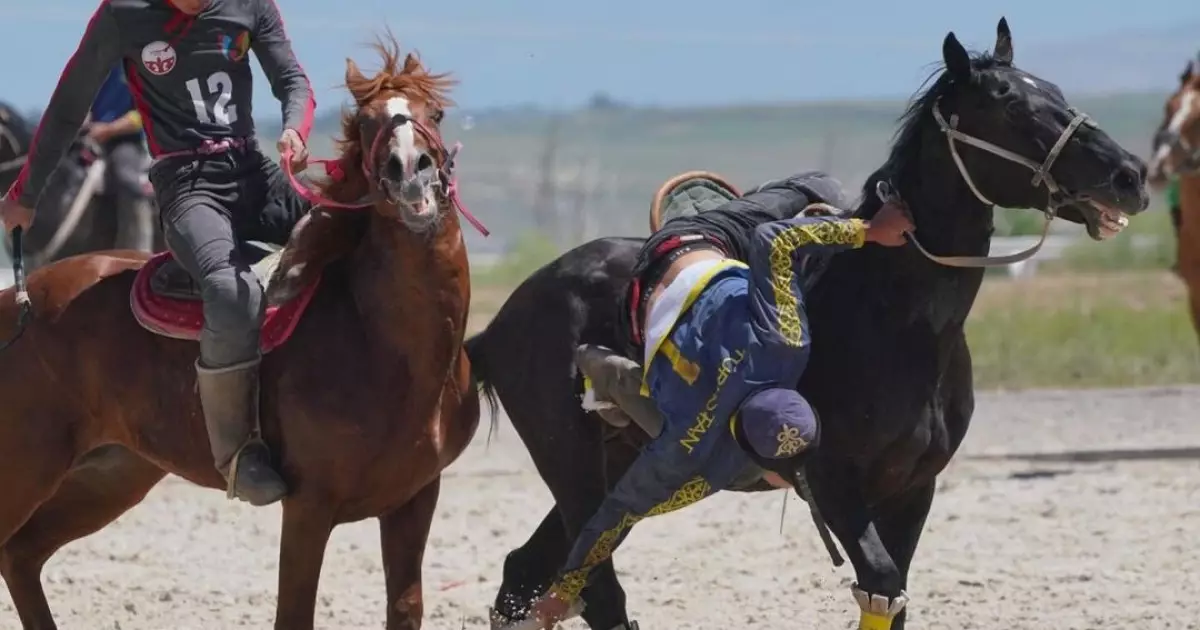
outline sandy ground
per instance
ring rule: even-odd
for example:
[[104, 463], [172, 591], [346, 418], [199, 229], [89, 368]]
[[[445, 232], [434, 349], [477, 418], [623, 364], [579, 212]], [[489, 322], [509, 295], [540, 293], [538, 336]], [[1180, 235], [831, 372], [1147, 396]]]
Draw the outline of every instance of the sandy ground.
[[[992, 394], [981, 397], [975, 422], [962, 452], [944, 475], [914, 567], [911, 592], [912, 628], [1019, 628], [1064, 630], [1089, 628], [1198, 629], [1194, 599], [1200, 583], [1200, 464], [1194, 459], [1075, 463], [985, 460], [971, 456], [1033, 451], [1200, 446], [1200, 388], [1103, 392]], [[62, 629], [207, 629], [272, 626], [279, 508], [251, 509], [175, 479], [167, 479], [142, 504], [105, 531], [66, 548], [46, 567], [45, 582]], [[641, 523], [616, 556], [633, 615], [647, 630], [693, 628], [851, 628], [857, 615], [848, 591], [850, 567], [832, 568], [800, 504], [794, 498], [780, 534], [781, 492], [755, 496], [718, 496], [686, 510]], [[516, 435], [503, 423], [500, 435], [485, 449], [483, 429], [467, 454], [448, 471], [426, 561], [426, 629], [486, 628], [485, 611], [497, 588], [503, 554], [526, 538], [550, 503]], [[318, 606], [318, 627], [329, 629], [383, 628], [385, 601], [374, 521], [339, 527], [328, 550]], [[0, 595], [0, 629], [20, 627], [6, 592]]]

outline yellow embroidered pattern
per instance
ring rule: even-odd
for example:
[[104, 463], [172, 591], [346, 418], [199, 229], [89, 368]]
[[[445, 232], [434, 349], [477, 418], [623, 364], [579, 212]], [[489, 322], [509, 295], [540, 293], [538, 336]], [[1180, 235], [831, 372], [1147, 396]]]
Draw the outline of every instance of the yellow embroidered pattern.
[[670, 498], [654, 507], [643, 516], [629, 513], [624, 514], [618, 524], [600, 535], [587, 555], [583, 564], [580, 568], [565, 575], [551, 588], [552, 592], [564, 602], [573, 602], [585, 587], [590, 570], [608, 558], [612, 553], [621, 534], [644, 518], [672, 512], [697, 502], [713, 492], [709, 483], [700, 476], [690, 480], [673, 493]]
[[791, 346], [801, 346], [803, 334], [798, 308], [798, 297], [792, 289], [793, 254], [801, 247], [812, 244], [861, 246], [865, 240], [865, 224], [862, 220], [852, 219], [847, 221], [826, 221], [790, 227], [778, 233], [772, 240], [769, 256], [769, 265], [779, 330], [787, 344]]
[[777, 435], [777, 441], [779, 445], [775, 454], [776, 457], [789, 457], [798, 453], [806, 446], [806, 442], [800, 437], [800, 432], [799, 428], [792, 426], [784, 426]]

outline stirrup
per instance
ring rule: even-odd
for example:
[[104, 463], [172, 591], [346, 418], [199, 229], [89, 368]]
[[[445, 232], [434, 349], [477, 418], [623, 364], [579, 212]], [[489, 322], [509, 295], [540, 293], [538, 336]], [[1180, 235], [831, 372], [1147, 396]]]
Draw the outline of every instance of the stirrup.
[[237, 450], [231, 459], [229, 465], [229, 471], [226, 480], [227, 485], [226, 498], [232, 500], [237, 498], [236, 490], [237, 484], [238, 471], [242, 454], [250, 447], [258, 445], [267, 448], [265, 441], [258, 437], [252, 436]]

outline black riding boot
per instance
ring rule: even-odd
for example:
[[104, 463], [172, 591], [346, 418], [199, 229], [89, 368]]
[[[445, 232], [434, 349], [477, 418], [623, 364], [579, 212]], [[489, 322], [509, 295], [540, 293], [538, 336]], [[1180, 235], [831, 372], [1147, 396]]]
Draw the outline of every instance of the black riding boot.
[[269, 449], [260, 437], [259, 414], [259, 366], [261, 359], [257, 358], [251, 361], [227, 367], [214, 369], [207, 368], [196, 362], [199, 392], [215, 466], [226, 480], [228, 498], [236, 497], [256, 506], [268, 505], [282, 499], [287, 493], [287, 485], [272, 466]]

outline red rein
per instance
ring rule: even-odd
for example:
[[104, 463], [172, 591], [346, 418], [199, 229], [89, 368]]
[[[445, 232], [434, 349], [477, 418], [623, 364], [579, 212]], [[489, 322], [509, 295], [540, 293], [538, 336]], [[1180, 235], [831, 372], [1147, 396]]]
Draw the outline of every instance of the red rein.
[[[410, 119], [406, 122], [411, 124], [432, 144], [446, 156], [446, 162], [440, 169], [446, 197], [471, 225], [485, 237], [490, 235], [489, 231], [463, 204], [458, 192], [457, 180], [453, 175], [453, 161], [462, 145], [457, 142], [452, 151], [447, 151], [438, 137], [430, 132], [416, 120]], [[363, 209], [373, 206], [372, 202], [353, 203], [349, 204], [336, 201], [323, 197], [298, 180], [291, 164], [292, 153], [288, 151], [283, 154], [284, 169], [292, 187], [300, 196], [316, 206], [333, 209]], [[318, 159], [309, 161], [310, 164], [324, 164], [326, 175], [337, 181], [345, 176], [340, 164], [337, 160]], [[370, 155], [374, 156], [385, 131], [390, 128], [385, 126], [376, 135], [371, 145]], [[362, 162], [363, 173], [368, 182], [372, 180], [371, 171], [365, 158]]]

